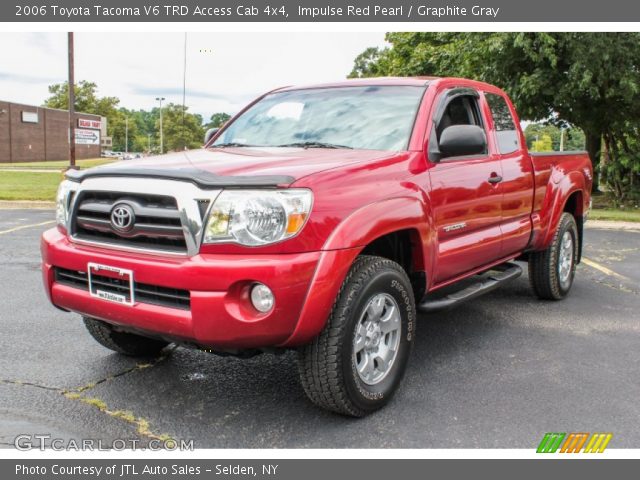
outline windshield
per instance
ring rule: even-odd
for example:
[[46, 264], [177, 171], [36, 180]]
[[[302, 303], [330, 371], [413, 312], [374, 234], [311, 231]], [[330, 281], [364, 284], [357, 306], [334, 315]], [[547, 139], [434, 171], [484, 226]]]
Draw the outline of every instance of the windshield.
[[290, 146], [387, 150], [403, 150], [407, 148], [417, 110], [425, 87], [403, 86], [369, 86], [296, 90], [269, 94], [250, 108], [231, 124], [214, 143], [213, 147], [236, 146], [284, 147]]

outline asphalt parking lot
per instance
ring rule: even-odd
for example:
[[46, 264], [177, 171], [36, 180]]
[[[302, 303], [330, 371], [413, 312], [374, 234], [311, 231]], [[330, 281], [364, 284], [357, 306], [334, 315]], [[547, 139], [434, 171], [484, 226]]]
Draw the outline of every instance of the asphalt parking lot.
[[137, 361], [110, 352], [93, 341], [77, 315], [60, 312], [49, 305], [40, 281], [39, 233], [52, 225], [52, 210], [0, 210], [0, 446], [11, 447], [16, 434], [43, 433], [66, 439], [102, 439], [105, 445], [116, 439], [139, 439], [142, 443], [165, 434], [175, 439], [193, 440], [196, 448], [312, 447], [321, 448], [536, 448], [545, 432], [613, 432], [610, 447], [639, 447], [640, 385], [640, 232], [587, 228], [584, 254], [590, 264], [580, 264], [571, 296], [562, 302], [540, 302], [532, 296], [525, 276], [495, 292], [444, 314], [419, 318], [416, 346], [403, 386], [387, 409], [359, 421], [316, 410], [306, 399], [298, 382], [295, 354], [263, 355], [247, 360], [218, 356], [179, 347], [169, 350], [160, 358]]

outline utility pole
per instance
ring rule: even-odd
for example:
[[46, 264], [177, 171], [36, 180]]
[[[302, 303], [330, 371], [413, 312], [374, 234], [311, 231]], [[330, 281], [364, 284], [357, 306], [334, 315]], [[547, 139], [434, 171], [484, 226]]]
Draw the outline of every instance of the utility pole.
[[560, 129], [560, 142], [559, 151], [562, 152], [564, 151], [564, 130], [561, 126]]
[[151, 153], [151, 134], [148, 134], [148, 152]]
[[128, 154], [128, 117], [125, 117], [125, 153]]
[[185, 135], [186, 135], [185, 128], [186, 92], [186, 78], [187, 56], [187, 31], [184, 34], [184, 53], [183, 76], [183, 87], [182, 110], [182, 136], [183, 150], [187, 150], [186, 140]]
[[72, 169], [76, 168], [75, 128], [75, 92], [74, 69], [74, 32], [68, 32], [68, 75], [69, 119], [69, 160], [70, 164], [68, 168]]
[[160, 124], [160, 153], [163, 154], [164, 152], [163, 148], [164, 144], [163, 139], [163, 122], [162, 105], [162, 101], [166, 100], [165, 99], [164, 97], [156, 97], [156, 100], [159, 101], [159, 108], [160, 118], [159, 116]]

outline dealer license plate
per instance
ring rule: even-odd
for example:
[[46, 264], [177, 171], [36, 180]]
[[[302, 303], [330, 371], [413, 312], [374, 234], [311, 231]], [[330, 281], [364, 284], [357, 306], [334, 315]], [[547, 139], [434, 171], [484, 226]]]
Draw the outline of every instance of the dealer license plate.
[[134, 276], [132, 271], [115, 267], [90, 262], [87, 266], [88, 276], [88, 283], [90, 295], [103, 300], [130, 306], [134, 305]]

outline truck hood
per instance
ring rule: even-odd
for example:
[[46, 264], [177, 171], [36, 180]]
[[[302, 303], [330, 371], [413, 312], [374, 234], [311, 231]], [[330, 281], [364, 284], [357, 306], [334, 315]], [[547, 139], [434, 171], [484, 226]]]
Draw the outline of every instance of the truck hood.
[[287, 186], [301, 178], [318, 172], [363, 162], [368, 162], [387, 157], [394, 154], [387, 151], [311, 148], [231, 148], [217, 149], [213, 148], [188, 151], [136, 160], [123, 161], [83, 171], [68, 171], [67, 176], [72, 180], [81, 181], [85, 178], [105, 176], [127, 176], [169, 178], [185, 181], [192, 181], [203, 187], [277, 185]]

